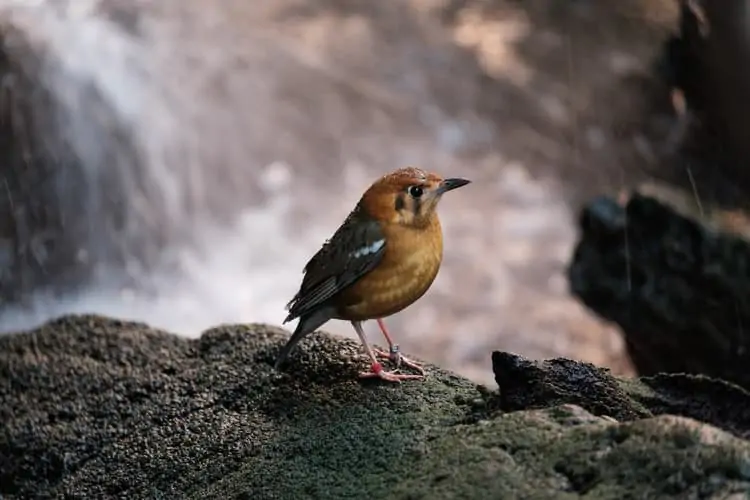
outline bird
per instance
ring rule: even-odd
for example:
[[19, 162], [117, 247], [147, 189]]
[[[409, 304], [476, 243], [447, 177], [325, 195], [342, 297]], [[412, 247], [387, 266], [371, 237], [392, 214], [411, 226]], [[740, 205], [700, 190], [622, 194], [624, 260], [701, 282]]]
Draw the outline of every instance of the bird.
[[[371, 363], [370, 370], [359, 374], [363, 378], [377, 378], [392, 382], [425, 378], [423, 366], [402, 355], [385, 325], [383, 319], [404, 310], [425, 294], [437, 276], [443, 258], [443, 235], [436, 209], [445, 193], [469, 184], [470, 180], [462, 178], [445, 178], [417, 167], [407, 166], [383, 175], [368, 188], [342, 224], [305, 265], [302, 282], [296, 294], [286, 306], [288, 313], [283, 325], [299, 317], [299, 322], [290, 338], [280, 351], [274, 366], [278, 371], [297, 343], [332, 319], [350, 321]], [[389, 347], [388, 353], [370, 347], [362, 326], [366, 320], [375, 320]], [[386, 358], [397, 366], [395, 370], [386, 372], [380, 360]], [[399, 373], [402, 365], [416, 370], [419, 374]]]

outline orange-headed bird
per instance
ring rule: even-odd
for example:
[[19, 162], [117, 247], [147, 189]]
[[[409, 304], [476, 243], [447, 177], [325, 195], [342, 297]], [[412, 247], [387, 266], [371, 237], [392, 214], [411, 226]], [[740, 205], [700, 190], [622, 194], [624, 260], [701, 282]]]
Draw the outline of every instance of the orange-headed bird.
[[[420, 365], [401, 355], [382, 319], [403, 310], [422, 296], [432, 284], [440, 268], [443, 252], [442, 230], [436, 210], [443, 194], [471, 182], [461, 178], [446, 178], [408, 166], [387, 174], [372, 184], [338, 230], [306, 264], [301, 288], [287, 306], [289, 313], [284, 322], [299, 318], [297, 327], [278, 357], [275, 365], [277, 370], [299, 341], [331, 319], [347, 320], [351, 322], [371, 361], [371, 371], [361, 373], [360, 377], [376, 377], [389, 381], [424, 378], [424, 370]], [[362, 322], [375, 318], [390, 348], [388, 354], [370, 347], [362, 327]], [[396, 371], [384, 371], [378, 357], [387, 357], [398, 367], [402, 364], [419, 371], [419, 375], [401, 374]]]

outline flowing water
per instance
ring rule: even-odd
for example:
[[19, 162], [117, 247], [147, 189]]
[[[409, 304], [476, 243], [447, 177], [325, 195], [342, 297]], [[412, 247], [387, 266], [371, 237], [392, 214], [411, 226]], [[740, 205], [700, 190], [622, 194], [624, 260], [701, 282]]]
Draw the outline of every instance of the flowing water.
[[[36, 286], [24, 305], [2, 310], [0, 330], [27, 329], [61, 313], [94, 312], [140, 321], [191, 337], [219, 323], [262, 322], [281, 324], [285, 304], [297, 290], [305, 262], [334, 231], [368, 185], [385, 172], [410, 163], [475, 182], [445, 197], [440, 208], [445, 236], [445, 263], [434, 285], [421, 301], [387, 321], [404, 350], [483, 382], [491, 382], [490, 350], [505, 349], [533, 357], [569, 356], [618, 367], [622, 350], [621, 338], [568, 295], [564, 271], [575, 241], [576, 204], [595, 193], [620, 189], [639, 165], [654, 160], [654, 147], [647, 132], [662, 120], [649, 110], [639, 82], [648, 81], [669, 17], [662, 9], [631, 0], [620, 10], [584, 0], [566, 8], [546, 1], [455, 6], [417, 2], [268, 2], [168, 0], [159, 6], [115, 0], [62, 3], [1, 0], [0, 17], [15, 28], [4, 42], [14, 68], [5, 85], [31, 105], [13, 113], [22, 117], [31, 110], [36, 125], [22, 134], [56, 167], [42, 193], [59, 218], [57, 248], [41, 246], [35, 257], [47, 283], [62, 286], [63, 294]], [[332, 321], [325, 330], [353, 337], [350, 325]], [[46, 265], [64, 247], [72, 257]], [[70, 268], [91, 270], [70, 283]], [[40, 62], [27, 54], [45, 54]]]

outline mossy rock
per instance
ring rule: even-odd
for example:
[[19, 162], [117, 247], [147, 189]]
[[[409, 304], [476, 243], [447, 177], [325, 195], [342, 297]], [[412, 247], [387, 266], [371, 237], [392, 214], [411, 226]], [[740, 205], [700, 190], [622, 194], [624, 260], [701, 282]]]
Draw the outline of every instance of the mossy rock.
[[[289, 332], [265, 325], [223, 326], [206, 332], [198, 339], [186, 339], [139, 324], [94, 316], [66, 316], [32, 331], [0, 337], [0, 415], [5, 424], [0, 439], [0, 493], [3, 497], [254, 498], [579, 498], [720, 498], [750, 491], [750, 445], [742, 437], [749, 427], [738, 412], [750, 399], [742, 389], [714, 380], [709, 385], [689, 377], [672, 385], [620, 380], [595, 367], [563, 359], [537, 363], [504, 353], [494, 353], [495, 369], [502, 388], [500, 394], [431, 365], [427, 380], [398, 384], [357, 380], [356, 373], [367, 363], [355, 342], [320, 333], [303, 341], [281, 373], [270, 366]], [[690, 386], [695, 399], [708, 407], [725, 408], [711, 426], [684, 416], [654, 416], [667, 409], [676, 415], [700, 416], [695, 408], [677, 404]], [[528, 410], [520, 407], [523, 383], [526, 388]], [[515, 386], [502, 378], [513, 372]]]

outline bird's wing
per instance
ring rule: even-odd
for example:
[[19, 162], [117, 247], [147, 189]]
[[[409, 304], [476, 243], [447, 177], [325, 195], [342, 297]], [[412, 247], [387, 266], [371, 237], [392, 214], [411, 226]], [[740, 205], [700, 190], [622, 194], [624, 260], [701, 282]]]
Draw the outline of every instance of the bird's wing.
[[285, 322], [310, 313], [343, 290], [350, 286], [376, 266], [382, 258], [386, 245], [385, 237], [378, 222], [366, 214], [359, 204], [342, 225], [305, 266], [303, 281], [299, 291], [287, 306], [289, 313]]

